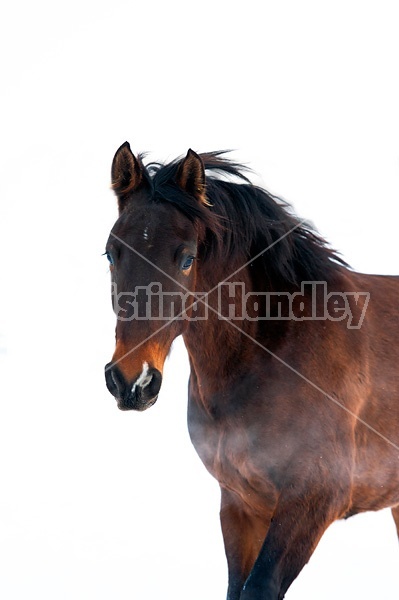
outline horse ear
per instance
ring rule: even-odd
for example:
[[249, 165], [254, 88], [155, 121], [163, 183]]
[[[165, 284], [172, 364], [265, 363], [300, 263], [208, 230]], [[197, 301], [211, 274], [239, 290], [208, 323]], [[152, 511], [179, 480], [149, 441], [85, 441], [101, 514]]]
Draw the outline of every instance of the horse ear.
[[137, 190], [143, 180], [143, 167], [141, 161], [134, 156], [131, 150], [129, 143], [125, 142], [117, 151], [114, 157], [111, 170], [112, 188], [118, 197], [120, 211], [124, 208], [126, 195]]
[[176, 179], [178, 185], [185, 191], [196, 198], [202, 203], [208, 205], [205, 192], [205, 170], [203, 162], [200, 156], [192, 150], [189, 149], [187, 154], [180, 164], [177, 172]]

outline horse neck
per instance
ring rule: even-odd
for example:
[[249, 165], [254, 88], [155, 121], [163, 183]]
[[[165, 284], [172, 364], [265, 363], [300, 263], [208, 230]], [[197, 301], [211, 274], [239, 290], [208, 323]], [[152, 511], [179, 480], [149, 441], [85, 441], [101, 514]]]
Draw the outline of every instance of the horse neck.
[[[192, 370], [199, 381], [205, 394], [219, 391], [218, 387], [240, 375], [248, 366], [259, 352], [259, 341], [260, 336], [263, 344], [267, 344], [272, 347], [277, 339], [281, 334], [281, 323], [280, 330], [269, 328], [269, 333], [260, 332], [260, 325], [258, 321], [246, 319], [244, 314], [240, 312], [242, 308], [242, 293], [253, 292], [253, 279], [248, 267], [241, 269], [246, 259], [237, 260], [236, 265], [230, 263], [228, 268], [217, 273], [208, 267], [204, 274], [200, 272], [197, 279], [196, 290], [200, 292], [208, 293], [206, 299], [208, 307], [203, 319], [194, 321], [190, 320], [187, 328], [183, 336], [188, 352]], [[240, 319], [229, 319], [229, 307], [238, 315], [242, 314], [244, 318]], [[234, 281], [234, 288], [227, 286]], [[233, 277], [229, 278], [236, 270], [238, 271]]]

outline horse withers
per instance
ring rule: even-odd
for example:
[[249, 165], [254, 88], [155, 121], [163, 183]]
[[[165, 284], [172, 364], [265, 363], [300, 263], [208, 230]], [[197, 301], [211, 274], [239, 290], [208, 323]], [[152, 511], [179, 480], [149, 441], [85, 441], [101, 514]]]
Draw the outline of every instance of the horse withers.
[[293, 215], [288, 206], [249, 181], [244, 168], [217, 152], [198, 155], [190, 149], [186, 157], [167, 164], [144, 165], [142, 156], [135, 157], [127, 142], [117, 150], [112, 166], [112, 185], [118, 201], [119, 217], [112, 229], [106, 247], [111, 272], [113, 305], [117, 316], [115, 353], [105, 370], [107, 386], [122, 410], [145, 410], [156, 402], [161, 387], [163, 366], [173, 340], [182, 333], [190, 361], [188, 422], [191, 439], [205, 466], [218, 481], [221, 489], [221, 522], [229, 573], [227, 600], [280, 600], [311, 556], [326, 528], [334, 521], [362, 512], [390, 507], [399, 533], [399, 291], [399, 277], [357, 274], [307, 224]]

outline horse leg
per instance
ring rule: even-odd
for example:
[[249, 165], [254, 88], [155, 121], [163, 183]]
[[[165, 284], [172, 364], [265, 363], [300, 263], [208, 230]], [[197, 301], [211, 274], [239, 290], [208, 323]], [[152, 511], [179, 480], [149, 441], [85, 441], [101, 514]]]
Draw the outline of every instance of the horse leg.
[[310, 558], [324, 532], [330, 524], [340, 516], [339, 511], [331, 509], [337, 506], [337, 498], [329, 497], [325, 494], [310, 498], [305, 495], [293, 497], [284, 497], [282, 493], [265, 540], [255, 563], [244, 585], [240, 600], [281, 600], [293, 581], [298, 575]]
[[223, 488], [222, 490], [220, 517], [228, 566], [228, 574], [229, 582], [228, 587], [227, 600], [239, 600], [245, 582], [254, 564], [266, 535], [270, 520], [253, 517], [248, 512], [249, 507], [244, 505], [237, 495]]
[[391, 511], [396, 525], [398, 536], [399, 538], [399, 505], [396, 505], [398, 506], [392, 508]]

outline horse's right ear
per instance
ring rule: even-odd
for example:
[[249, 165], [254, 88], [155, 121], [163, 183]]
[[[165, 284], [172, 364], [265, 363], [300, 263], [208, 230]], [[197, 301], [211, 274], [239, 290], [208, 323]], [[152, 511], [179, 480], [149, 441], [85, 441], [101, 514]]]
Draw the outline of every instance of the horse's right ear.
[[111, 170], [112, 188], [118, 197], [119, 209], [122, 211], [126, 203], [126, 196], [130, 193], [138, 189], [143, 180], [143, 166], [140, 160], [135, 157], [131, 151], [129, 143], [125, 142], [117, 151], [114, 157]]

